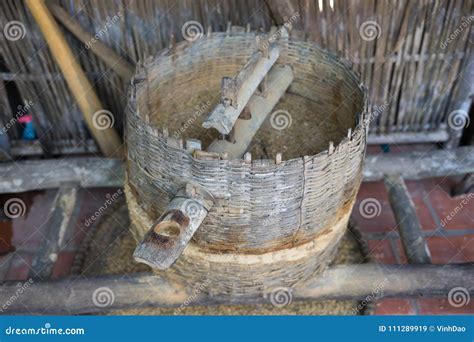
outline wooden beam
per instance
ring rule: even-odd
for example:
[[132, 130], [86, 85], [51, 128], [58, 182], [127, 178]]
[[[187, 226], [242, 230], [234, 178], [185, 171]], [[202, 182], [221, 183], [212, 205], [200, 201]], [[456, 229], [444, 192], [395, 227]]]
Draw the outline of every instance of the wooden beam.
[[224, 139], [220, 140], [215, 140], [207, 149], [207, 151], [220, 153], [227, 152], [229, 159], [240, 159], [246, 151], [256, 133], [267, 116], [273, 109], [285, 92], [293, 80], [293, 73], [290, 66], [274, 66], [268, 75], [268, 86], [267, 93], [265, 97], [255, 94], [250, 99], [247, 106], [251, 115], [250, 119], [237, 119], [233, 128], [233, 142]]
[[[234, 298], [215, 296], [209, 297], [203, 292], [193, 291], [151, 273], [132, 273], [134, 274], [112, 275], [89, 278], [70, 277], [57, 281], [35, 281], [24, 290], [21, 296], [16, 296], [5, 311], [6, 314], [24, 313], [35, 314], [70, 314], [93, 313], [130, 308], [136, 309], [150, 307], [180, 307], [186, 300], [191, 305], [248, 304], [269, 303], [269, 299], [262, 296], [245, 296]], [[343, 265], [331, 267], [323, 274], [315, 276], [305, 283], [293, 288], [291, 292], [293, 301], [340, 299], [359, 300], [373, 294], [376, 289], [381, 297], [419, 297], [438, 296], [445, 297], [454, 286], [464, 287], [469, 293], [474, 293], [474, 264], [454, 265], [382, 265], [370, 263], [355, 265]], [[0, 298], [12, 298], [18, 290], [20, 284], [16, 281], [4, 283], [0, 286]], [[109, 298], [108, 305], [100, 307], [94, 305], [93, 296], [98, 289], [106, 291]]]
[[110, 157], [114, 156], [123, 157], [123, 149], [121, 140], [114, 128], [110, 127], [103, 129], [94, 122], [94, 114], [104, 110], [92, 86], [80, 66], [67, 43], [58, 25], [49, 11], [44, 0], [26, 0], [25, 3], [36, 21], [50, 49], [53, 56], [62, 72], [69, 87], [77, 103], [83, 114], [88, 127], [101, 149], [105, 156]]
[[[51, 148], [47, 150], [50, 155], [67, 155], [78, 154], [97, 153], [98, 151], [97, 147], [92, 139], [88, 139], [78, 143], [72, 140], [56, 140], [51, 143]], [[43, 156], [46, 148], [39, 140], [30, 141], [18, 140], [11, 140], [11, 157], [32, 156]]]
[[423, 234], [421, 225], [416, 212], [414, 204], [409, 194], [403, 179], [400, 175], [385, 176], [384, 182], [395, 218], [405, 252], [408, 262], [418, 264], [431, 263], [431, 258], [429, 250]]
[[[117, 159], [95, 158], [67, 158], [63, 159], [30, 160], [26, 161], [0, 163], [0, 193], [13, 193], [58, 188], [62, 182], [78, 182], [83, 188], [104, 187], [122, 187], [124, 176], [123, 162]], [[436, 150], [428, 153], [424, 152], [391, 153], [387, 154], [371, 155], [366, 156], [363, 174], [363, 181], [376, 181], [383, 180], [385, 175], [401, 174], [405, 180], [414, 180], [431, 177], [437, 177], [461, 175], [474, 172], [474, 146], [464, 146], [453, 150]]]
[[384, 134], [382, 135], [370, 133], [368, 136], [367, 142], [369, 145], [390, 144], [408, 144], [421, 143], [444, 142], [449, 139], [449, 132], [445, 129], [441, 129], [436, 131], [430, 132], [395, 132], [388, 134]]
[[101, 158], [72, 158], [68, 159], [33, 160], [10, 163], [0, 163], [0, 193], [16, 193], [30, 191], [59, 188], [62, 183], [71, 182], [77, 182], [82, 188], [105, 187], [122, 187], [124, 176], [123, 164], [122, 160]]
[[75, 222], [80, 205], [76, 205], [78, 200], [77, 195], [78, 188], [76, 183], [71, 184], [62, 184], [59, 188], [52, 206], [50, 214], [46, 223], [46, 232], [43, 243], [37, 251], [33, 260], [29, 276], [32, 280], [43, 279], [49, 279], [52, 273], [54, 264], [57, 260], [59, 251], [63, 248], [70, 234], [70, 230]]
[[123, 58], [117, 54], [113, 50], [96, 38], [85, 29], [76, 21], [70, 17], [69, 13], [66, 11], [59, 5], [52, 3], [48, 3], [48, 6], [55, 18], [63, 25], [77, 38], [102, 60], [105, 64], [111, 68], [126, 81], [130, 80], [134, 74], [135, 68]]
[[454, 187], [452, 195], [457, 196], [470, 193], [470, 192], [474, 192], [474, 173], [470, 173], [470, 174], [465, 175], [461, 181]]
[[474, 146], [465, 146], [452, 150], [434, 150], [430, 152], [385, 153], [381, 153], [377, 155], [367, 155], [365, 161], [363, 173], [364, 173], [364, 181], [376, 181], [383, 180], [384, 175], [390, 175], [401, 174], [405, 180], [414, 180], [431, 177], [442, 177], [448, 175], [461, 175], [474, 172]]
[[268, 57], [264, 56], [265, 52], [258, 51], [253, 54], [247, 64], [243, 67], [235, 78], [224, 78], [222, 88], [223, 98], [201, 125], [206, 128], [215, 128], [222, 134], [229, 134], [239, 116], [258, 87], [278, 58], [280, 53], [279, 47], [273, 45], [268, 48]]

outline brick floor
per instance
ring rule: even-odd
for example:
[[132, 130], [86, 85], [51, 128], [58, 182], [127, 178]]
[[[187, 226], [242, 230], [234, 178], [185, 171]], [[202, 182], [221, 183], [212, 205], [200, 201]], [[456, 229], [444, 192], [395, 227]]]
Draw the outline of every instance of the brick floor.
[[[451, 190], [459, 179], [454, 177], [424, 179], [420, 181], [407, 181], [406, 185], [414, 204], [431, 253], [433, 263], [438, 264], [474, 262], [474, 194], [452, 197]], [[398, 234], [397, 227], [383, 182], [367, 182], [362, 184], [352, 215], [363, 235], [367, 239], [373, 261], [389, 264], [403, 264], [407, 262], [400, 238]], [[384, 315], [407, 314], [474, 314], [474, 299], [470, 299], [466, 304], [458, 307], [449, 304], [447, 298], [424, 298], [422, 299], [383, 299], [376, 303], [375, 314]], [[368, 215], [363, 211], [362, 202], [370, 198], [375, 200], [379, 207], [376, 215]], [[411, 149], [404, 146], [398, 146], [391, 149], [391, 153], [403, 152]], [[367, 150], [371, 153], [381, 153], [380, 147], [372, 146]], [[414, 149], [422, 151], [430, 146], [419, 146]]]

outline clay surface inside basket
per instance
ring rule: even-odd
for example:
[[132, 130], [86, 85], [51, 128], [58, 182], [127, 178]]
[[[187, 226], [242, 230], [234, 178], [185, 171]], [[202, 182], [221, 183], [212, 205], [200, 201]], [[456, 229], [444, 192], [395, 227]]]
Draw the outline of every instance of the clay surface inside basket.
[[[316, 154], [327, 149], [330, 141], [337, 145], [347, 134], [349, 128], [354, 129], [357, 123], [357, 118], [363, 110], [363, 93], [354, 75], [331, 54], [320, 49], [312, 43], [303, 41], [294, 41], [281, 43], [281, 55], [276, 63], [289, 65], [293, 68], [294, 80], [284, 96], [267, 118], [255, 136], [249, 148], [253, 159], [273, 159], [278, 152], [283, 153], [283, 158], [287, 159]], [[160, 127], [167, 127], [171, 137], [186, 139], [192, 138], [202, 140], [203, 151], [219, 134], [216, 130], [203, 128], [201, 124], [220, 99], [220, 88], [222, 76], [235, 76], [255, 50], [254, 36], [249, 34], [230, 36], [223, 34], [216, 34], [212, 39], [204, 38], [196, 42], [171, 56], [159, 58], [147, 71], [147, 86], [141, 88], [138, 94], [138, 106], [140, 113], [149, 115], [151, 124]]]

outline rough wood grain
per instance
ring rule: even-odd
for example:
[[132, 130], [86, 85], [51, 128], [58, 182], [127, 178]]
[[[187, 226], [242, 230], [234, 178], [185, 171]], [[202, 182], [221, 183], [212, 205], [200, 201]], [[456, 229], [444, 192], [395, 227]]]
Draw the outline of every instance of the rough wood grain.
[[93, 158], [68, 158], [64, 159], [33, 160], [10, 163], [0, 163], [0, 193], [14, 193], [48, 189], [59, 188], [61, 183], [70, 182], [77, 182], [80, 186], [85, 188], [102, 187], [119, 187], [123, 186], [124, 175], [123, 162], [117, 159]]
[[[223, 87], [224, 95], [228, 99], [230, 103], [225, 103], [225, 100], [218, 104], [202, 124], [206, 128], [215, 128], [222, 134], [229, 134], [240, 114], [245, 107], [263, 79], [267, 74], [280, 55], [280, 50], [278, 46], [270, 46], [268, 49], [268, 58], [264, 57], [262, 52], [258, 51], [253, 54], [247, 64], [241, 70], [232, 82], [225, 82]], [[233, 83], [232, 90], [230, 85], [225, 86], [228, 83]]]
[[364, 171], [364, 181], [375, 181], [382, 180], [385, 175], [392, 175], [401, 174], [405, 180], [414, 180], [432, 177], [440, 177], [450, 175], [461, 175], [474, 172], [474, 147], [470, 146], [464, 146], [450, 151], [440, 150], [435, 150], [428, 153], [424, 152], [411, 152], [392, 154], [388, 154], [368, 155], [365, 160]]
[[48, 7], [56, 19], [62, 24], [84, 44], [87, 44], [90, 49], [94, 53], [126, 81], [130, 80], [134, 73], [135, 68], [123, 58], [118, 55], [110, 48], [99, 40], [97, 39], [85, 29], [75, 20], [59, 5], [48, 3]]
[[167, 269], [178, 259], [205, 218], [213, 203], [212, 197], [204, 190], [187, 184], [185, 188], [180, 190], [170, 202], [166, 210], [148, 232], [143, 239], [137, 246], [134, 252], [133, 256], [136, 261], [146, 264], [153, 268], [161, 270]]
[[[0, 164], [0, 193], [11, 193], [58, 188], [61, 182], [78, 182], [84, 188], [103, 187], [122, 187], [124, 178], [123, 163], [116, 159], [94, 158], [67, 158], [65, 159], [34, 160]], [[449, 175], [461, 175], [474, 172], [474, 146], [464, 146], [450, 151], [436, 150], [428, 153], [422, 152], [411, 152], [391, 154], [368, 155], [365, 160], [363, 173], [364, 181], [374, 181], [383, 180], [384, 175], [395, 174], [401, 174], [405, 180], [414, 180], [432, 177], [439, 177]]]
[[58, 253], [65, 244], [70, 232], [68, 230], [73, 228], [76, 220], [77, 210], [81, 207], [77, 204], [78, 198], [77, 193], [78, 189], [76, 184], [62, 184], [58, 190], [51, 209], [50, 214], [46, 223], [46, 233], [43, 242], [37, 251], [33, 260], [29, 275], [33, 280], [42, 279], [49, 279], [52, 273], [54, 265], [58, 257]]
[[409, 194], [403, 179], [400, 175], [393, 175], [385, 177], [384, 182], [390, 202], [397, 224], [405, 254], [410, 263], [423, 264], [427, 264], [431, 263], [431, 259], [430, 252], [423, 234], [421, 225], [416, 212], [414, 204]]
[[293, 80], [293, 74], [290, 66], [274, 66], [268, 75], [268, 84], [267, 93], [265, 97], [258, 94], [254, 94], [249, 101], [247, 105], [251, 116], [250, 119], [237, 119], [233, 128], [233, 142], [224, 139], [220, 140], [216, 140], [206, 149], [211, 152], [227, 152], [230, 159], [240, 159], [246, 151], [256, 133], [268, 115], [273, 109], [290, 85]]

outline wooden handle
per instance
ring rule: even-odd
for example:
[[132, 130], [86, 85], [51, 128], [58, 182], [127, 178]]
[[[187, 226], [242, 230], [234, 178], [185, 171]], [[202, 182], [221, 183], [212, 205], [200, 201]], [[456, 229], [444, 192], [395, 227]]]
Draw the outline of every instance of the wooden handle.
[[265, 120], [267, 116], [285, 93], [293, 80], [293, 73], [290, 66], [285, 66], [275, 65], [268, 75], [268, 87], [266, 97], [254, 94], [250, 100], [247, 107], [250, 113], [250, 118], [244, 119], [239, 118], [236, 122], [233, 129], [234, 134], [232, 142], [224, 139], [213, 141], [206, 151], [221, 153], [226, 152], [229, 159], [237, 159], [242, 158], [257, 131]]
[[268, 48], [268, 59], [263, 51], [259, 51], [255, 52], [244, 67], [240, 71], [238, 75], [234, 78], [224, 78], [222, 85], [222, 91], [223, 99], [213, 110], [202, 124], [203, 128], [215, 128], [222, 134], [229, 134], [239, 116], [258, 87], [278, 58], [280, 54], [280, 50], [278, 46], [272, 46]]

